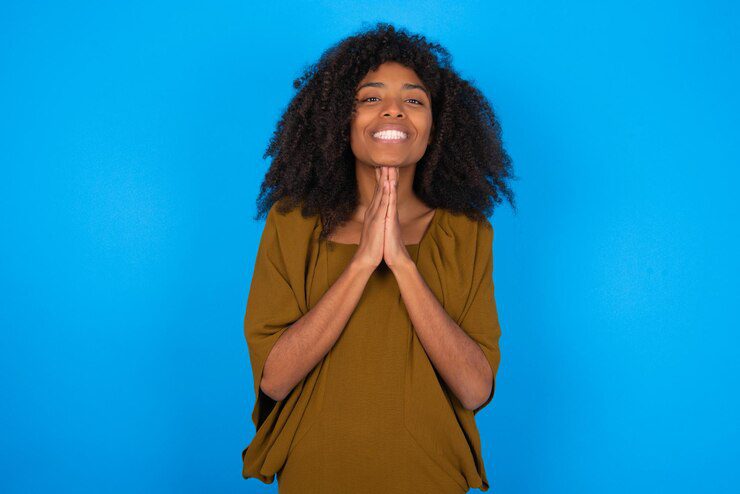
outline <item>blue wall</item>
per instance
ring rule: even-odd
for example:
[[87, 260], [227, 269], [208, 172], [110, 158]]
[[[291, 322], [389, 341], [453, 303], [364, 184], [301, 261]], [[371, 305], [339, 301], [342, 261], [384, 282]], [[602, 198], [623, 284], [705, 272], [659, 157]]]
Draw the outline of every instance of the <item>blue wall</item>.
[[5, 3], [0, 18], [0, 193], [3, 241], [0, 245], [1, 290], [0, 399], [0, 491], [8, 493], [75, 492], [276, 492], [276, 486], [241, 478], [241, 451], [251, 438], [252, 381], [241, 323], [262, 223], [252, 222], [258, 185], [268, 165], [261, 157], [278, 117], [293, 94], [292, 80], [328, 46], [366, 24], [382, 19], [424, 34], [450, 49], [459, 72], [482, 88], [498, 113], [515, 167], [518, 214], [503, 206], [495, 212], [495, 281], [502, 328], [502, 358], [494, 403], [478, 416], [492, 493], [730, 492], [739, 484], [738, 322], [738, 201], [731, 198], [739, 183], [738, 6], [730, 2], [382, 2], [241, 3], [125, 2]]

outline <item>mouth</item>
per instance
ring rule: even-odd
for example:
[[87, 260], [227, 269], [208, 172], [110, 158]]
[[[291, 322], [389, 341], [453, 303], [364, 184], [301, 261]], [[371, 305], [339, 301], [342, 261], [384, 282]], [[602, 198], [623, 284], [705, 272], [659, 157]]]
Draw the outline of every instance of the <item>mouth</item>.
[[371, 134], [374, 141], [382, 143], [402, 143], [408, 140], [408, 134], [402, 131], [394, 130], [384, 130]]

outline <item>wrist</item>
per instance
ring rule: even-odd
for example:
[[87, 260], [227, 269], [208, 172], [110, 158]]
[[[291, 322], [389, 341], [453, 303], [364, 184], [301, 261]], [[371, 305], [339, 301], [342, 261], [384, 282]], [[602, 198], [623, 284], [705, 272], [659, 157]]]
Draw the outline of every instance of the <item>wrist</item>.
[[417, 266], [411, 257], [406, 257], [399, 261], [393, 263], [393, 265], [388, 267], [396, 276], [396, 277], [405, 275], [410, 274], [417, 270]]
[[356, 256], [351, 259], [347, 269], [348, 269], [358, 274], [369, 278], [375, 270], [378, 267], [367, 261], [361, 257]]

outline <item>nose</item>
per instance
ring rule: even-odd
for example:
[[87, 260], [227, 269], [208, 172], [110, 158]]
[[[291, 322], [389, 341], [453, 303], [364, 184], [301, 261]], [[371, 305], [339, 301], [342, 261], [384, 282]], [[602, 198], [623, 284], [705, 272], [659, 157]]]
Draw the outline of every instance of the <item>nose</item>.
[[394, 98], [388, 98], [384, 101], [388, 101], [387, 105], [383, 108], [383, 117], [390, 116], [403, 117], [404, 115], [397, 100]]

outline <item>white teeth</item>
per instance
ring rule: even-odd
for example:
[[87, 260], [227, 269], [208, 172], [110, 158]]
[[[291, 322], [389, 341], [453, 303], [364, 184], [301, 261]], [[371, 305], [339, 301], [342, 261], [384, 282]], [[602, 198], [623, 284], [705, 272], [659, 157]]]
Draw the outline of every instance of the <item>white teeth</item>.
[[403, 139], [407, 139], [407, 134], [403, 132], [394, 130], [387, 130], [381, 131], [372, 135], [375, 137], [381, 139], [396, 140]]

